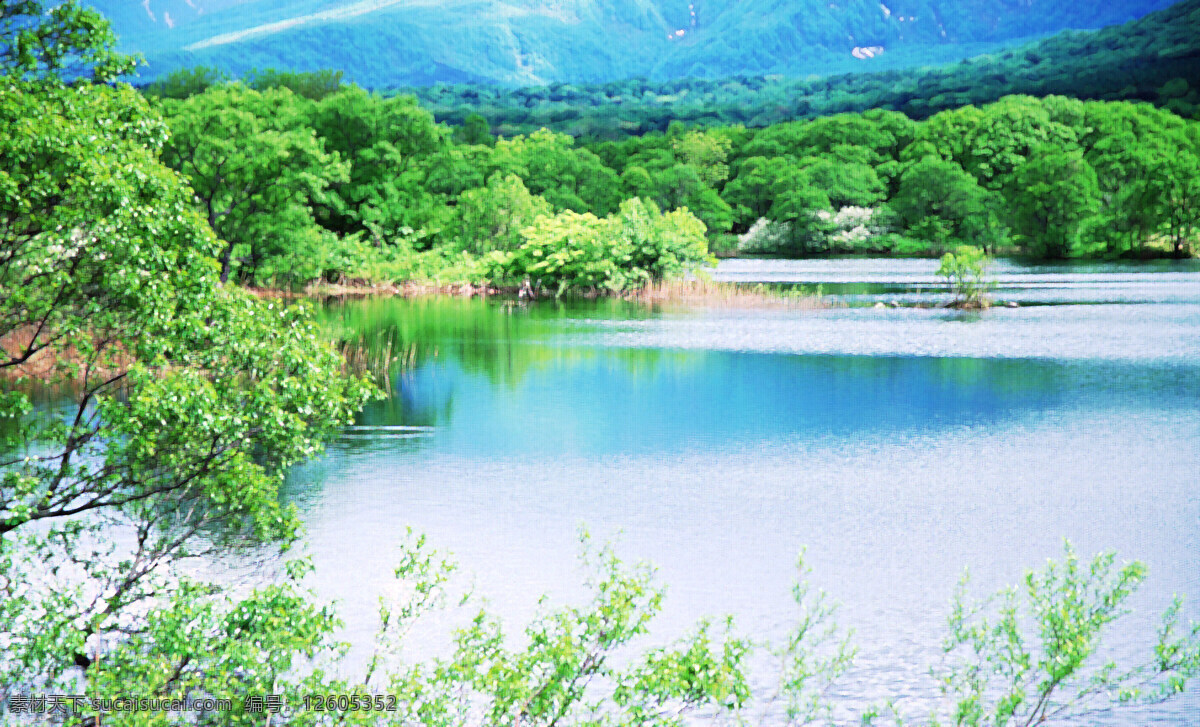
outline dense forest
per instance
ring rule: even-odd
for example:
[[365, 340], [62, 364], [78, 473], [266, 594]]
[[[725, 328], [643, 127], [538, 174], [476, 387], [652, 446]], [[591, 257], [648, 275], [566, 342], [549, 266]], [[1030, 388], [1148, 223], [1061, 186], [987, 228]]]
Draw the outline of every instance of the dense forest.
[[494, 85], [439, 85], [407, 88], [401, 92], [414, 95], [441, 120], [460, 125], [472, 114], [485, 116], [495, 133], [508, 136], [545, 127], [583, 138], [614, 138], [665, 129], [674, 121], [691, 124], [765, 126], [790, 120], [886, 107], [917, 119], [968, 104], [990, 103], [1010, 94], [1065, 95], [1082, 99], [1147, 101], [1192, 118], [1200, 107], [1200, 0], [1187, 0], [1134, 22], [1093, 32], [1068, 32], [1015, 49], [1002, 50], [948, 66], [813, 78], [809, 76], [744, 76], [721, 79], [627, 80], [601, 85], [557, 84], [513, 89]]
[[756, 130], [735, 126], [691, 130], [682, 125], [619, 141], [580, 142], [548, 130], [498, 139], [477, 115], [456, 128], [440, 124], [410, 96], [387, 97], [338, 84], [336, 74], [263, 73], [245, 83], [194, 84], [202, 70], [179, 74], [173, 87], [205, 88], [192, 96], [156, 100], [172, 132], [162, 158], [189, 179], [211, 224], [226, 245], [220, 257], [224, 276], [261, 284], [300, 285], [319, 280], [402, 281], [416, 279], [507, 282], [538, 281], [550, 288], [629, 288], [703, 263], [706, 238], [717, 253], [793, 255], [872, 254], [936, 255], [963, 242], [1039, 258], [1188, 256], [1200, 224], [1200, 123], [1148, 104], [1012, 96], [982, 107], [966, 106], [916, 121], [896, 111], [878, 110], [784, 123]]

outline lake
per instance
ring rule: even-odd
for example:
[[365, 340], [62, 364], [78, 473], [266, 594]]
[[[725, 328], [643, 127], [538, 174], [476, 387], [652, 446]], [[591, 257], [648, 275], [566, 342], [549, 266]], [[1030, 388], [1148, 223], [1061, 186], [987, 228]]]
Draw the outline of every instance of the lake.
[[[825, 310], [653, 308], [618, 302], [517, 304], [510, 301], [374, 299], [329, 305], [324, 315], [345, 334], [404, 351], [412, 363], [389, 378], [390, 397], [370, 405], [322, 459], [294, 471], [287, 489], [308, 522], [305, 548], [316, 562], [315, 589], [338, 604], [359, 660], [374, 634], [377, 596], [388, 589], [398, 540], [410, 525], [453, 554], [513, 631], [535, 612], [539, 595], [568, 600], [579, 593], [578, 530], [582, 524], [628, 559], [653, 561], [669, 592], [651, 639], [681, 636], [697, 618], [733, 613], [742, 632], [770, 636], [787, 628], [796, 555], [806, 548], [812, 583], [842, 605], [838, 620], [854, 629], [860, 658], [834, 694], [848, 712], [888, 698], [921, 715], [937, 692], [926, 670], [937, 658], [953, 589], [967, 567], [979, 596], [1019, 580], [1024, 570], [1061, 555], [1065, 538], [1085, 557], [1108, 548], [1151, 568], [1130, 614], [1107, 634], [1113, 653], [1146, 653], [1160, 614], [1175, 593], [1191, 594], [1187, 616], [1200, 617], [1200, 267], [1192, 263], [1038, 266], [998, 263], [996, 298], [1021, 305], [968, 314], [911, 305], [945, 299], [931, 260], [734, 261], [721, 263], [716, 279], [820, 289], [835, 306]], [[1173, 724], [1200, 720], [1200, 691], [1194, 685], [1183, 698], [1160, 707], [1100, 716], [1096, 725]]]

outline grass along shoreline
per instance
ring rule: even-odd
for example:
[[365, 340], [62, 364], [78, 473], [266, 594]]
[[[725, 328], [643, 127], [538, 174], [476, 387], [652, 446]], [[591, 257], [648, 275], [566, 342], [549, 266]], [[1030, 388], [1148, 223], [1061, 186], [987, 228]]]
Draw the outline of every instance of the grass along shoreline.
[[640, 288], [613, 292], [600, 288], [570, 289], [559, 297], [545, 287], [460, 283], [444, 283], [409, 281], [404, 283], [372, 283], [365, 281], [338, 283], [322, 282], [308, 285], [300, 292], [260, 286], [246, 288], [251, 294], [264, 298], [300, 299], [363, 298], [375, 296], [409, 298], [437, 297], [514, 299], [532, 301], [615, 299], [648, 304], [669, 304], [726, 305], [730, 307], [785, 307], [807, 309], [823, 309], [835, 306], [822, 295], [803, 291], [774, 288], [765, 284], [751, 284], [715, 281], [703, 278], [655, 282]]

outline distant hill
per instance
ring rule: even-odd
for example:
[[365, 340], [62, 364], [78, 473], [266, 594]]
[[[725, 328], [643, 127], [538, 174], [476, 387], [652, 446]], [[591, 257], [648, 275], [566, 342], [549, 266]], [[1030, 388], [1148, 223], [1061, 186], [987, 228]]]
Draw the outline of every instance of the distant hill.
[[1148, 101], [1187, 117], [1200, 117], [1200, 0], [1185, 1], [1123, 25], [1090, 32], [1070, 31], [1046, 39], [940, 67], [842, 75], [819, 78], [796, 78], [756, 75], [721, 79], [627, 80], [604, 84], [563, 84], [513, 89], [484, 85], [444, 85], [396, 89], [396, 93], [412, 93], [440, 120], [459, 125], [472, 115], [483, 115], [495, 132], [508, 136], [547, 127], [582, 137], [612, 138], [665, 130], [671, 122], [711, 125], [742, 124], [758, 128], [783, 121], [877, 108], [894, 109], [917, 119], [968, 104], [984, 104], [1015, 93], [1042, 96], [1057, 94], [1086, 99]]
[[1121, 23], [1172, 5], [1171, 0], [1114, 0], [1102, 3], [1038, 0], [619, 0], [88, 0], [112, 20], [125, 49], [145, 53], [151, 65], [141, 73], [147, 80], [184, 66], [211, 65], [238, 76], [255, 67], [297, 71], [336, 68], [361, 85], [375, 88], [450, 82], [482, 82], [515, 85], [600, 82], [639, 76], [660, 80], [688, 77], [712, 78], [759, 74], [805, 75], [893, 69], [953, 61], [1020, 40], [1072, 29], [1091, 29]]

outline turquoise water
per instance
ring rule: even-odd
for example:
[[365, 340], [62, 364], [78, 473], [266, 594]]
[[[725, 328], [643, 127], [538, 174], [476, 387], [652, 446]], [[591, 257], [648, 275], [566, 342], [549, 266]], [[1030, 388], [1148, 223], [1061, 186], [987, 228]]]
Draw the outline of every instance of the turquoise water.
[[[926, 668], [936, 660], [954, 584], [969, 566], [980, 594], [1016, 581], [1024, 570], [1061, 554], [1064, 537], [1086, 555], [1108, 548], [1148, 563], [1151, 574], [1128, 617], [1107, 634], [1114, 654], [1145, 653], [1159, 614], [1176, 592], [1200, 595], [1200, 274], [1191, 269], [1026, 270], [1013, 266], [1008, 286], [1028, 304], [966, 316], [940, 310], [851, 306], [820, 310], [650, 309], [618, 303], [517, 305], [510, 302], [369, 300], [329, 306], [327, 316], [347, 334], [403, 348], [414, 364], [388, 377], [389, 399], [371, 405], [322, 460], [294, 472], [288, 494], [304, 509], [318, 592], [340, 601], [346, 636], [362, 653], [373, 634], [376, 597], [389, 583], [395, 543], [409, 525], [453, 553], [510, 627], [531, 616], [542, 593], [566, 600], [578, 593], [576, 530], [582, 523], [626, 557], [656, 562], [669, 594], [653, 638], [677, 637], [697, 618], [734, 613], [742, 630], [766, 636], [787, 628], [794, 558], [805, 547], [816, 585], [842, 604], [841, 620], [855, 630], [861, 657], [835, 694], [848, 715], [869, 703], [891, 698], [922, 715], [937, 695]], [[1091, 724], [1178, 724], [1200, 720], [1200, 698], [1193, 688], [1183, 699], [1155, 709], [1101, 716]], [[888, 281], [888, 262], [838, 263], [841, 277], [870, 274], [902, 292], [874, 294], [920, 296], [907, 262]], [[829, 263], [770, 263], [793, 283], [830, 285]], [[1032, 305], [1040, 296], [1060, 305]], [[1123, 285], [1125, 300], [1109, 299]]]

